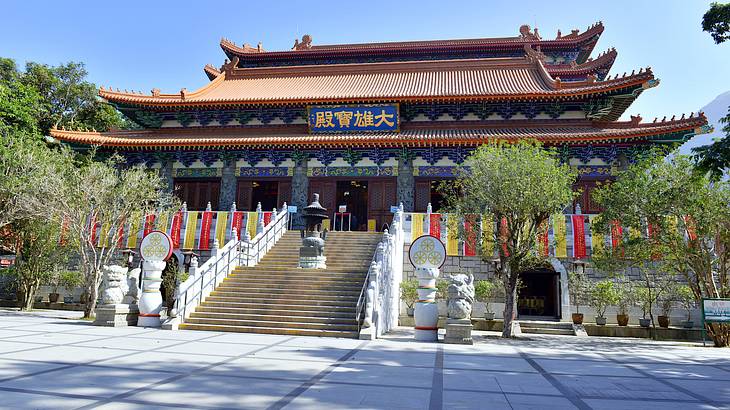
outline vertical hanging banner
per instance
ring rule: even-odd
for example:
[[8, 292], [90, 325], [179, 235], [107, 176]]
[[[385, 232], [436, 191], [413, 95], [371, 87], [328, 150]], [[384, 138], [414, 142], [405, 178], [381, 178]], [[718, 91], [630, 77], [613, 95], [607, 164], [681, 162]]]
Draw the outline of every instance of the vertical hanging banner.
[[424, 218], [424, 214], [420, 213], [411, 213], [411, 243], [418, 237], [422, 236], [424, 227], [423, 226]]
[[59, 244], [64, 247], [67, 243], [67, 234], [69, 227], [69, 221], [68, 217], [64, 216], [62, 223], [59, 240]]
[[247, 231], [248, 231], [251, 238], [254, 238], [256, 235], [256, 227], [258, 220], [258, 213], [256, 212], [248, 212], [247, 215]]
[[538, 229], [537, 242], [538, 251], [540, 256], [545, 257], [549, 256], [549, 240], [548, 236], [549, 226], [549, 219], [544, 221], [543, 221]]
[[591, 235], [591, 254], [593, 255], [597, 253], [602, 251], [605, 247], [605, 236], [600, 233], [594, 228], [598, 215], [590, 215], [589, 218], [590, 227]]
[[507, 225], [507, 221], [506, 217], [502, 217], [500, 221], [499, 232], [499, 239], [501, 246], [501, 251], [504, 256], [509, 257], [509, 251], [508, 247], [507, 242], [509, 238], [509, 229]]
[[476, 256], [476, 232], [475, 227], [476, 215], [466, 215], [464, 226], [465, 233], [464, 250], [464, 256]]
[[239, 240], [242, 239], [241, 233], [242, 233], [243, 220], [244, 216], [244, 211], [235, 211], [233, 215], [232, 226], [232, 231], [235, 232], [236, 236]]
[[489, 256], [494, 257], [495, 249], [495, 224], [493, 216], [489, 214], [482, 215], [481, 222], [482, 245], [483, 251], [485, 256]]
[[182, 224], [183, 214], [180, 210], [173, 215], [172, 222], [170, 230], [170, 235], [172, 243], [173, 249], [180, 249], [180, 239]]
[[584, 219], [584, 215], [571, 215], [572, 222], [573, 234], [573, 257], [577, 259], [582, 259], [587, 256], [586, 249]]
[[183, 246], [183, 249], [193, 249], [195, 245], [195, 240], [196, 234], [198, 211], [188, 211], [187, 214], [187, 220], [185, 226], [185, 238]]
[[124, 243], [123, 239], [124, 237], [124, 229], [126, 224], [126, 220], [122, 219], [119, 224], [119, 228], [118, 229], [116, 238], [117, 242], [117, 248], [122, 248]]
[[272, 216], [272, 212], [268, 211], [270, 212], [263, 212], [263, 221], [264, 227], [268, 226], [268, 225], [271, 221]]
[[694, 220], [690, 215], [686, 215], [682, 217], [685, 225], [687, 236], [690, 242], [691, 241], [695, 241], [697, 238]]
[[154, 230], [154, 226], [155, 216], [154, 214], [149, 214], [145, 216], [143, 235], [143, 237], [147, 236], [148, 234]]
[[429, 221], [429, 235], [434, 237], [440, 240], [441, 238], [441, 214], [435, 213], [431, 213]]
[[141, 217], [139, 213], [136, 212], [131, 215], [129, 223], [129, 229], [127, 237], [127, 248], [132, 249], [136, 248], [138, 236], [138, 232], [140, 224], [140, 219]]
[[652, 252], [651, 257], [652, 260], [660, 260], [661, 256], [660, 252], [655, 248], [653, 247], [657, 245], [657, 238], [659, 231], [659, 226], [655, 224], [650, 222], [647, 227], [647, 232], [648, 238], [651, 244], [654, 249]]
[[555, 214], [553, 217], [553, 234], [555, 243], [555, 247], [554, 252], [556, 258], [567, 258], [567, 250], [566, 227], [566, 220], [565, 215], [561, 213], [562, 214]]
[[110, 246], [109, 245], [109, 238], [110, 224], [109, 222], [105, 222], [101, 224], [99, 231], [99, 240], [98, 247], [102, 248]]
[[216, 215], [216, 238], [218, 242], [221, 247], [226, 243], [225, 238], [227, 229], [228, 215], [228, 211], [219, 211]]
[[157, 230], [161, 231], [165, 233], [169, 233], [168, 229], [169, 225], [169, 213], [165, 212], [166, 213], [160, 213], [156, 221]]
[[446, 251], [448, 256], [458, 256], [458, 226], [459, 220], [454, 216], [448, 215], [446, 223], [447, 223], [447, 236]]
[[611, 245], [614, 250], [620, 247], [623, 239], [623, 227], [621, 226], [621, 222], [617, 220], [613, 220], [611, 223]]
[[210, 234], [212, 222], [213, 212], [211, 211], [205, 211], [202, 213], [201, 228], [199, 240], [198, 249], [204, 250], [208, 250], [210, 247]]

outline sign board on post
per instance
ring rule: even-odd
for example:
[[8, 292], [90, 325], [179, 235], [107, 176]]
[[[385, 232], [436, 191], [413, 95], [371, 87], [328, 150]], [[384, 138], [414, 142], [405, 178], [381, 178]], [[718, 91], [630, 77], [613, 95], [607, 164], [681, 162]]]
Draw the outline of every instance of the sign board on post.
[[338, 211], [339, 213], [343, 213], [347, 212], [347, 206], [345, 205], [339, 205], [338, 207]]
[[287, 212], [290, 213], [297, 213], [298, 208], [295, 206], [289, 205], [287, 208]]
[[400, 210], [399, 206], [391, 206], [390, 208], [390, 212], [395, 214], [396, 213]]
[[702, 322], [703, 344], [705, 343], [706, 333], [705, 323], [730, 323], [730, 299], [714, 298], [703, 298], [701, 302], [702, 314]]

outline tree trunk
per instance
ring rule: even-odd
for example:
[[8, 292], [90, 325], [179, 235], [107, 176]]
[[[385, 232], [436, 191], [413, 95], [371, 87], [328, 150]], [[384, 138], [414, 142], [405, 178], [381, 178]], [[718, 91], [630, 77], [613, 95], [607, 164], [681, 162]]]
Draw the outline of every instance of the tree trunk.
[[713, 341], [715, 347], [726, 347], [730, 346], [730, 325], [717, 323], [710, 323], [706, 325], [708, 334]]
[[96, 306], [98, 297], [98, 285], [99, 281], [98, 280], [99, 272], [95, 270], [94, 272], [89, 275], [90, 277], [87, 283], [87, 287], [88, 299], [85, 306], [84, 311], [84, 318], [91, 318], [95, 311]]
[[509, 338], [513, 337], [512, 330], [512, 325], [517, 307], [517, 273], [513, 272], [508, 268], [504, 268], [502, 273], [505, 284], [505, 306], [503, 314], [503, 327], [502, 338]]
[[27, 283], [27, 282], [20, 285], [23, 295], [23, 299], [18, 301], [19, 303], [20, 310], [25, 311], [29, 311], [33, 309], [33, 306], [36, 292], [37, 292], [39, 285], [35, 283]]

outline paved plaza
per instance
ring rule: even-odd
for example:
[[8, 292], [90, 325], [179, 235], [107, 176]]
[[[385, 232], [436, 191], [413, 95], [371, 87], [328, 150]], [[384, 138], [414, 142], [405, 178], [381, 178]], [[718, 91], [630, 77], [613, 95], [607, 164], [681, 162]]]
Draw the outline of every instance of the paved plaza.
[[474, 346], [412, 343], [406, 330], [379, 341], [188, 331], [167, 331], [145, 328], [105, 328], [91, 326], [89, 322], [60, 317], [44, 312], [26, 314], [0, 309], [0, 407], [24, 409], [122, 409], [219, 408], [320, 409], [326, 408], [453, 409], [619, 409], [626, 408], [699, 409], [730, 408], [730, 349], [705, 348], [687, 343], [664, 343], [625, 339], [579, 338], [563, 336], [531, 336], [529, 340], [506, 341], [481, 332]]

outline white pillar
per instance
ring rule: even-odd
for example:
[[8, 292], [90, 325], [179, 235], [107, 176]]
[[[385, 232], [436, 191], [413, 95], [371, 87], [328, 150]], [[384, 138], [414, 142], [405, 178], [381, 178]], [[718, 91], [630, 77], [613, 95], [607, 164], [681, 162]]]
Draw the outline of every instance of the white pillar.
[[424, 341], [433, 342], [438, 340], [438, 331], [437, 327], [439, 314], [438, 313], [438, 306], [435, 300], [437, 288], [436, 281], [439, 275], [439, 268], [416, 268], [415, 272], [419, 282], [419, 290], [418, 288], [419, 299], [416, 303], [414, 315], [415, 323], [415, 339], [418, 341]]
[[162, 272], [166, 266], [166, 261], [144, 261], [143, 265], [144, 269], [142, 286], [143, 290], [139, 302], [139, 318], [137, 326], [144, 327], [161, 327], [160, 313], [162, 306], [162, 297], [160, 292], [160, 288], [162, 281]]

